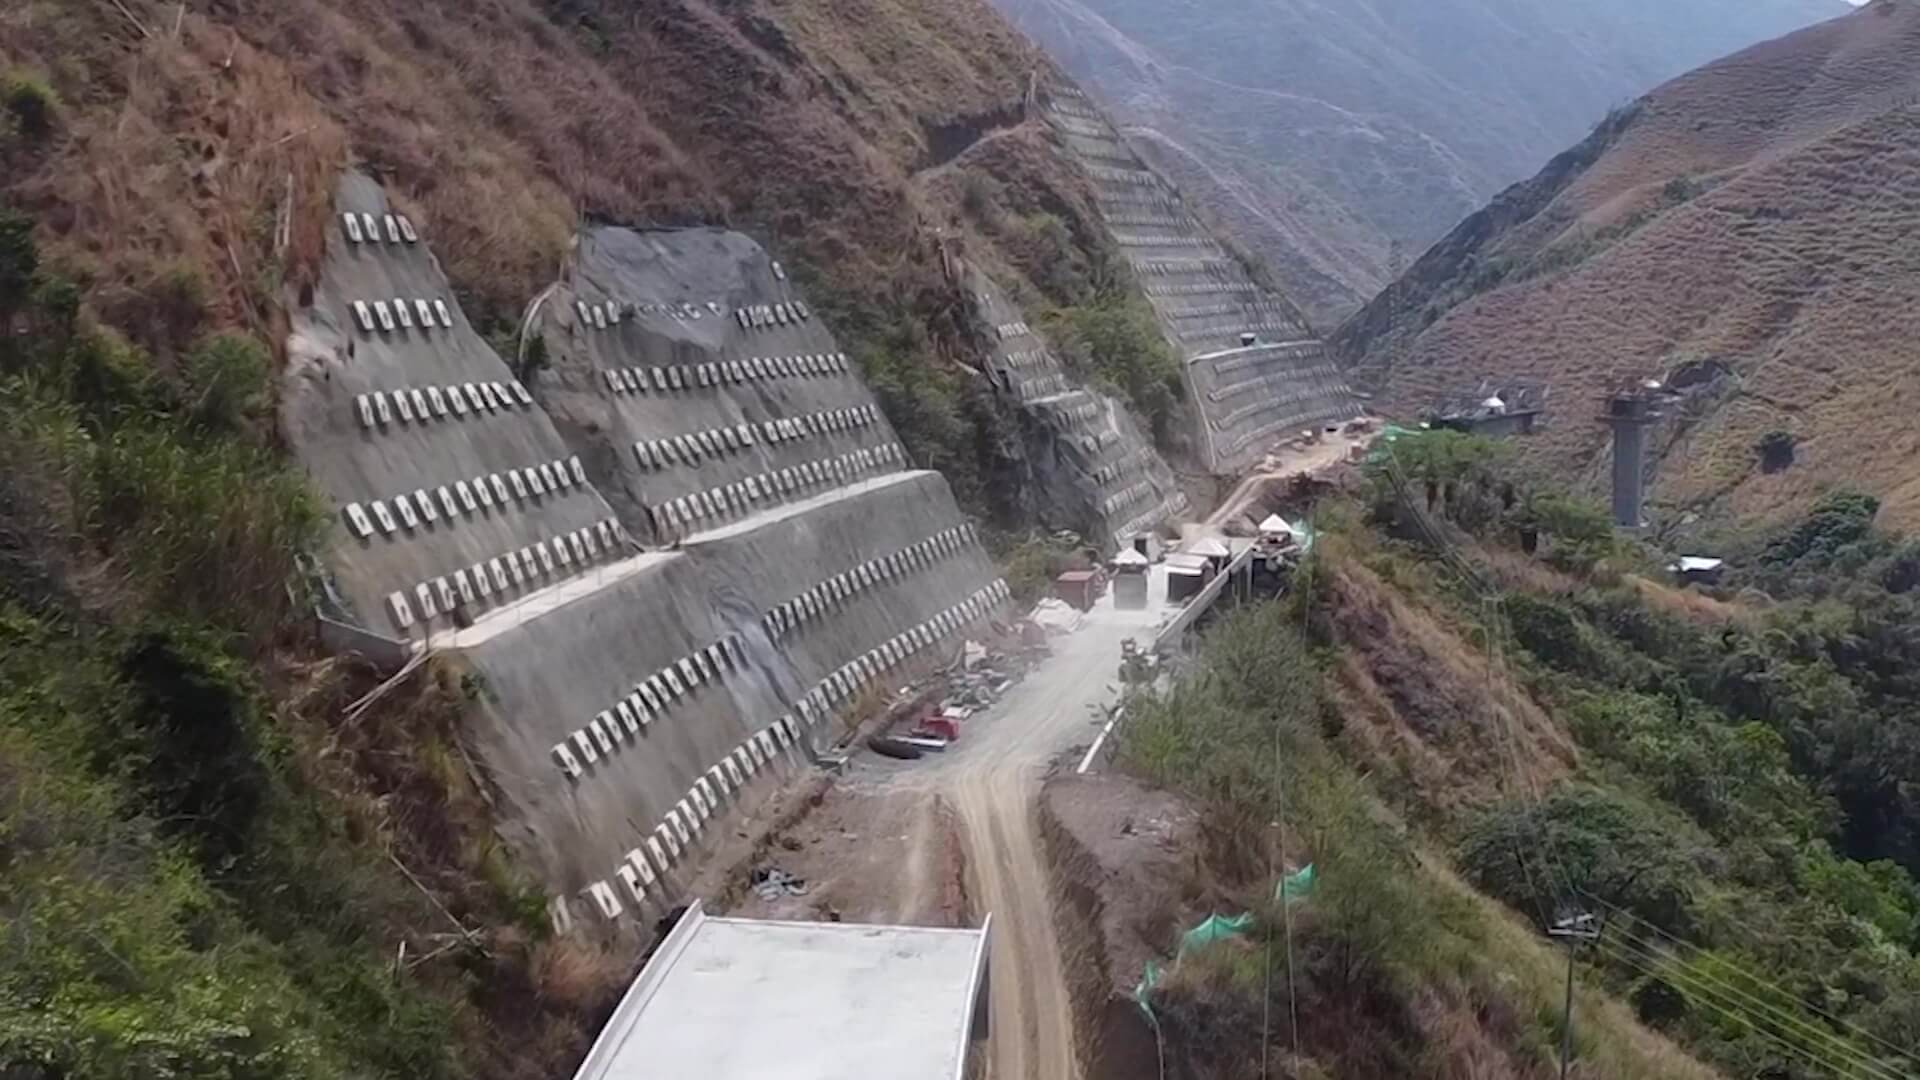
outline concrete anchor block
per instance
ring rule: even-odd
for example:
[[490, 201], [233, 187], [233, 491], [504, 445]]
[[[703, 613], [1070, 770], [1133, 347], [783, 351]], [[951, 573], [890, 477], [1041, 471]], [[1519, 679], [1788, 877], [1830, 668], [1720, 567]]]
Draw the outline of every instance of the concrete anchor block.
[[572, 733], [569, 738], [575, 752], [581, 760], [590, 765], [598, 762], [599, 754], [590, 735], [585, 730], [579, 730]]

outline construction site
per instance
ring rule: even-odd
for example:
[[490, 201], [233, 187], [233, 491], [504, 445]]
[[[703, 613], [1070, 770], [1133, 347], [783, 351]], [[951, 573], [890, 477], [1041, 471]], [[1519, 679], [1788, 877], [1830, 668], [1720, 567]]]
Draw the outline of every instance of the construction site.
[[[704, 228], [651, 233], [602, 226], [578, 235], [562, 277], [527, 306], [517, 356], [499, 356], [469, 326], [432, 252], [432, 230], [396, 210], [368, 177], [341, 179], [321, 282], [294, 320], [281, 422], [303, 464], [338, 503], [317, 619], [328, 641], [388, 666], [397, 684], [427, 661], [465, 671], [481, 687], [462, 739], [491, 788], [499, 833], [545, 885], [554, 933], [647, 942], [691, 903], [764, 919], [981, 929], [995, 971], [980, 1010], [994, 1076], [1076, 1077], [1076, 1037], [1037, 816], [1042, 779], [1071, 755], [1096, 768], [1124, 686], [1173, 653], [1220, 596], [1252, 588], [1257, 563], [1276, 592], [1300, 547], [1285, 520], [1267, 515], [1267, 493], [1347, 460], [1367, 439], [1356, 404], [1301, 325], [1154, 189], [1152, 174], [1086, 135], [1087, 106], [1063, 90], [1052, 113], [1100, 181], [1109, 223], [1141, 275], [1188, 374], [1209, 469], [1236, 482], [1224, 503], [1203, 519], [1122, 403], [1079, 384], [986, 273], [955, 259], [951, 270], [993, 343], [994, 388], [1031, 419], [1054, 511], [1083, 524], [1086, 569], [1067, 571], [1032, 611], [1017, 606], [939, 474], [915, 467], [844, 352], [781, 267], [745, 235]], [[626, 1075], [604, 1061], [582, 1075]]]
[[[1108, 0], [974, 0], [557, 1], [28, 4], [0, 30], [0, 766], [0, 1076], [606, 1080], [661, 1077], [967, 1080], [1721, 1080], [1892, 1080], [1920, 1069], [1920, 797], [1914, 794], [1920, 571], [1901, 430], [1837, 418], [1863, 392], [1898, 413], [1901, 326], [1900, 202], [1918, 20], [1908, 0], [1874, 0], [1617, 107], [1530, 183], [1461, 172], [1437, 111], [1480, 96], [1401, 64], [1405, 14], [1343, 21], [1304, 3], [1283, 37], [1250, 11], [1156, 12]], [[1422, 100], [1378, 116], [1342, 93], [1387, 84]], [[1634, 32], [1663, 43], [1679, 32], [1652, 4]], [[1488, 208], [1457, 223], [1417, 216], [1465, 198]], [[1498, 21], [1462, 2], [1431, 26]], [[1607, 93], [1654, 78], [1630, 62]], [[1478, 43], [1434, 62], [1483, 65]]]

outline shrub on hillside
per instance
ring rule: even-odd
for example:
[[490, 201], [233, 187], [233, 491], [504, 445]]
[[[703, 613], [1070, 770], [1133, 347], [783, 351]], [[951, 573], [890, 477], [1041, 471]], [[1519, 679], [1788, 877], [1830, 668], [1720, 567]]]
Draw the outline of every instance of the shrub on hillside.
[[9, 114], [12, 128], [25, 138], [35, 141], [43, 140], [52, 133], [59, 100], [51, 87], [44, 81], [24, 71], [14, 70], [0, 77], [0, 102]]

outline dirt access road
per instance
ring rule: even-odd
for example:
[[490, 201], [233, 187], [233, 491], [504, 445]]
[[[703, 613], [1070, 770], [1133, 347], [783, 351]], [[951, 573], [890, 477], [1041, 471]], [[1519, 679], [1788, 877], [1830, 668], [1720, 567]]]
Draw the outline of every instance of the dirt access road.
[[1102, 598], [1077, 632], [1053, 639], [1054, 655], [1033, 670], [986, 713], [969, 721], [965, 739], [914, 775], [955, 811], [963, 834], [974, 907], [993, 916], [990, 1075], [994, 1080], [1075, 1080], [1080, 1074], [1071, 1006], [1055, 932], [1048, 873], [1035, 816], [1041, 782], [1048, 764], [1068, 748], [1089, 743], [1119, 691], [1117, 674], [1123, 641], [1133, 636], [1146, 648], [1164, 618], [1165, 574], [1155, 566], [1146, 611], [1116, 611], [1111, 594]]
[[1347, 459], [1351, 447], [1369, 445], [1378, 432], [1325, 434], [1319, 442], [1297, 447], [1284, 447], [1266, 456], [1259, 468], [1245, 477], [1207, 519], [1209, 525], [1223, 526], [1249, 510], [1271, 484], [1289, 480], [1296, 475], [1317, 473]]

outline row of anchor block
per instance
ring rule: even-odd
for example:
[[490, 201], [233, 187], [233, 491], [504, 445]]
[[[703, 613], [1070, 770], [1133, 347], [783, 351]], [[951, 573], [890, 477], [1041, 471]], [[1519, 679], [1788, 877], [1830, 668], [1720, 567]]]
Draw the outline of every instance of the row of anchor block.
[[1175, 492], [1172, 496], [1128, 520], [1114, 530], [1114, 537], [1126, 541], [1143, 531], [1168, 519], [1184, 513], [1188, 509], [1189, 500], [1183, 492]]
[[[584, 891], [604, 918], [613, 919], [623, 915], [626, 903], [645, 905], [655, 891], [666, 901], [667, 875], [692, 849], [697, 835], [725, 813], [724, 797], [734, 796], [777, 761], [782, 751], [799, 741], [801, 729], [795, 713], [789, 713], [752, 734], [694, 781], [687, 793], [615, 868], [612, 878], [620, 883], [619, 891], [605, 880], [590, 883]], [[1009, 595], [1004, 582], [997, 581], [936, 616], [874, 648], [820, 681], [801, 701], [797, 713], [811, 727], [836, 704], [848, 700], [881, 675], [989, 613]], [[628, 744], [638, 740], [646, 725], [628, 728], [622, 717], [617, 731], [607, 733]]]
[[1217, 247], [1216, 242], [1211, 238], [1200, 235], [1178, 234], [1116, 234], [1116, 241], [1123, 247], [1151, 248], [1156, 247]]
[[1101, 405], [1089, 395], [1086, 399], [1071, 405], [1061, 404], [1051, 406], [1055, 413], [1073, 423], [1080, 424], [1092, 419], [1101, 414], [1103, 410]]
[[352, 305], [356, 321], [364, 333], [391, 333], [403, 329], [431, 330], [437, 325], [446, 329], [454, 328], [451, 310], [444, 300], [419, 298], [391, 298], [393, 299], [355, 300]]
[[1149, 448], [1143, 446], [1116, 460], [1101, 466], [1093, 471], [1091, 475], [1096, 485], [1102, 487], [1144, 470], [1150, 465], [1153, 453]]
[[544, 579], [555, 580], [587, 571], [597, 561], [618, 556], [627, 549], [629, 542], [623, 529], [613, 519], [604, 519], [592, 525], [564, 533], [416, 584], [412, 589], [392, 592], [387, 597], [389, 613], [398, 629], [406, 632], [418, 621], [428, 621], [464, 606], [509, 602], [518, 592], [540, 588]]
[[[601, 330], [617, 327], [622, 321], [635, 316], [660, 316], [698, 320], [708, 315], [723, 316], [730, 310], [711, 300], [700, 304], [685, 302], [672, 303], [611, 300], [591, 303], [576, 298], [574, 308], [581, 326]], [[751, 305], [731, 309], [732, 316], [742, 329], [797, 325], [812, 318], [812, 311], [803, 301], [793, 300], [769, 304]]]
[[420, 236], [406, 215], [387, 213], [378, 217], [370, 213], [343, 212], [340, 216], [345, 235], [352, 244], [416, 244]]
[[431, 494], [427, 488], [361, 503], [348, 503], [343, 512], [355, 537], [367, 540], [377, 532], [390, 536], [425, 528], [442, 520], [442, 513], [449, 524], [463, 515], [474, 515], [497, 506], [503, 509], [518, 502], [524, 505], [534, 499], [586, 485], [586, 476], [578, 456], [522, 468], [516, 468], [438, 486]]
[[1251, 368], [1263, 367], [1278, 361], [1290, 361], [1324, 355], [1324, 344], [1311, 338], [1288, 341], [1263, 343], [1216, 356], [1211, 363], [1212, 372], [1217, 376]]
[[1234, 435], [1232, 439], [1216, 447], [1216, 453], [1229, 460], [1250, 445], [1263, 440], [1277, 438], [1280, 432], [1297, 428], [1306, 429], [1316, 423], [1344, 419], [1358, 414], [1358, 405], [1344, 392], [1328, 390], [1315, 400], [1315, 406], [1296, 410]]
[[1023, 321], [1015, 321], [1006, 323], [995, 326], [996, 334], [1000, 340], [1026, 335], [1032, 332], [1029, 326]]
[[1178, 284], [1148, 283], [1141, 287], [1149, 297], [1164, 297], [1239, 294], [1249, 295], [1258, 293], [1258, 286], [1249, 281], [1227, 282], [1211, 282]]
[[1260, 395], [1238, 407], [1209, 420], [1210, 425], [1217, 431], [1228, 430], [1250, 417], [1300, 403], [1314, 401], [1336, 392], [1335, 387], [1344, 388], [1341, 384], [1289, 375], [1288, 380], [1296, 384], [1295, 388], [1283, 393]]
[[769, 610], [761, 619], [763, 628], [774, 641], [783, 640], [808, 623], [836, 610], [873, 587], [931, 567], [939, 560], [958, 553], [975, 540], [974, 526], [968, 524], [951, 527], [890, 554], [868, 561], [823, 581]]
[[1336, 366], [1324, 359], [1306, 366], [1287, 368], [1264, 375], [1217, 387], [1207, 392], [1208, 399], [1217, 402], [1226, 402], [1249, 395], [1259, 395], [1276, 403], [1297, 400], [1303, 395], [1309, 395], [1328, 385], [1341, 383], [1342, 378]]
[[710, 300], [702, 304], [683, 301], [678, 303], [609, 301], [591, 304], [576, 299], [575, 308], [581, 325], [601, 329], [616, 326], [626, 318], [637, 316], [662, 316], [683, 319], [699, 320], [707, 315], [722, 316], [726, 310], [721, 304]]
[[713, 524], [745, 515], [761, 503], [773, 503], [839, 486], [869, 474], [900, 468], [907, 462], [905, 451], [897, 442], [863, 449], [751, 476], [743, 480], [688, 494], [648, 508], [656, 530], [663, 535], [679, 535], [696, 526]]
[[[583, 779], [587, 768], [611, 758], [653, 723], [667, 717], [677, 706], [692, 699], [704, 685], [717, 685], [746, 663], [745, 643], [739, 634], [731, 634], [645, 676], [622, 697], [552, 748], [553, 761], [570, 780]], [[857, 576], [841, 575], [832, 593], [823, 593], [819, 606], [807, 605], [810, 618], [838, 608], [853, 592]], [[788, 607], [785, 603], [762, 616], [762, 624], [771, 627]], [[943, 545], [952, 542], [948, 535], [959, 530], [951, 529], [937, 535]], [[900, 568], [931, 565], [931, 561], [902, 562]], [[908, 550], [929, 550], [933, 537]]]
[[1096, 165], [1086, 165], [1086, 171], [1096, 179], [1111, 183], [1147, 188], [1159, 186], [1151, 173], [1137, 169], [1127, 169]]
[[698, 364], [606, 369], [602, 374], [608, 389], [615, 393], [659, 393], [770, 379], [829, 375], [848, 371], [849, 360], [845, 353], [759, 357], [737, 360], [704, 362]]
[[634, 905], [646, 904], [649, 891], [659, 890], [664, 895], [666, 874], [692, 847], [696, 836], [726, 812], [726, 798], [737, 799], [763, 769], [769, 771], [780, 753], [800, 738], [797, 727], [789, 717], [749, 736], [696, 782], [645, 838], [641, 846], [630, 850], [612, 875], [622, 885], [619, 893], [605, 880], [593, 882], [584, 891], [601, 914], [610, 920], [623, 914], [622, 893]]
[[1064, 393], [1070, 388], [1065, 373], [1054, 372], [1020, 381], [1017, 387], [1017, 395], [1023, 402]]
[[361, 428], [371, 430], [399, 422], [423, 424], [435, 420], [464, 417], [470, 413], [493, 412], [514, 407], [531, 408], [535, 400], [519, 380], [508, 383], [492, 381], [378, 391], [355, 395], [355, 404]]
[[1239, 264], [1228, 258], [1187, 258], [1183, 259], [1145, 259], [1134, 261], [1136, 271], [1154, 275], [1165, 276], [1200, 273], [1227, 273], [1239, 270]]
[[1154, 489], [1151, 481], [1141, 480], [1102, 500], [1100, 506], [1101, 516], [1110, 516], [1127, 508], [1153, 494]]
[[874, 647], [828, 676], [798, 702], [797, 715], [810, 726], [833, 714], [836, 707], [854, 698], [882, 674], [990, 613], [1010, 595], [1004, 582], [997, 580], [961, 602]]
[[552, 758], [565, 776], [576, 781], [584, 777], [587, 769], [613, 757], [632, 745], [647, 728], [696, 695], [702, 686], [721, 684], [730, 674], [743, 669], [746, 662], [745, 644], [736, 633], [685, 656], [642, 679], [609, 708], [599, 711], [589, 722], [552, 747]]
[[878, 409], [872, 405], [821, 411], [757, 423], [747, 422], [686, 434], [634, 442], [632, 449], [641, 468], [656, 469], [678, 464], [697, 465], [704, 458], [714, 458], [751, 447], [762, 441], [770, 445], [827, 434], [855, 431], [871, 426], [878, 421]]
[[1022, 370], [1036, 366], [1052, 366], [1054, 362], [1052, 355], [1045, 349], [1034, 349], [1008, 352], [1000, 356], [1002, 366], [1015, 370]]

